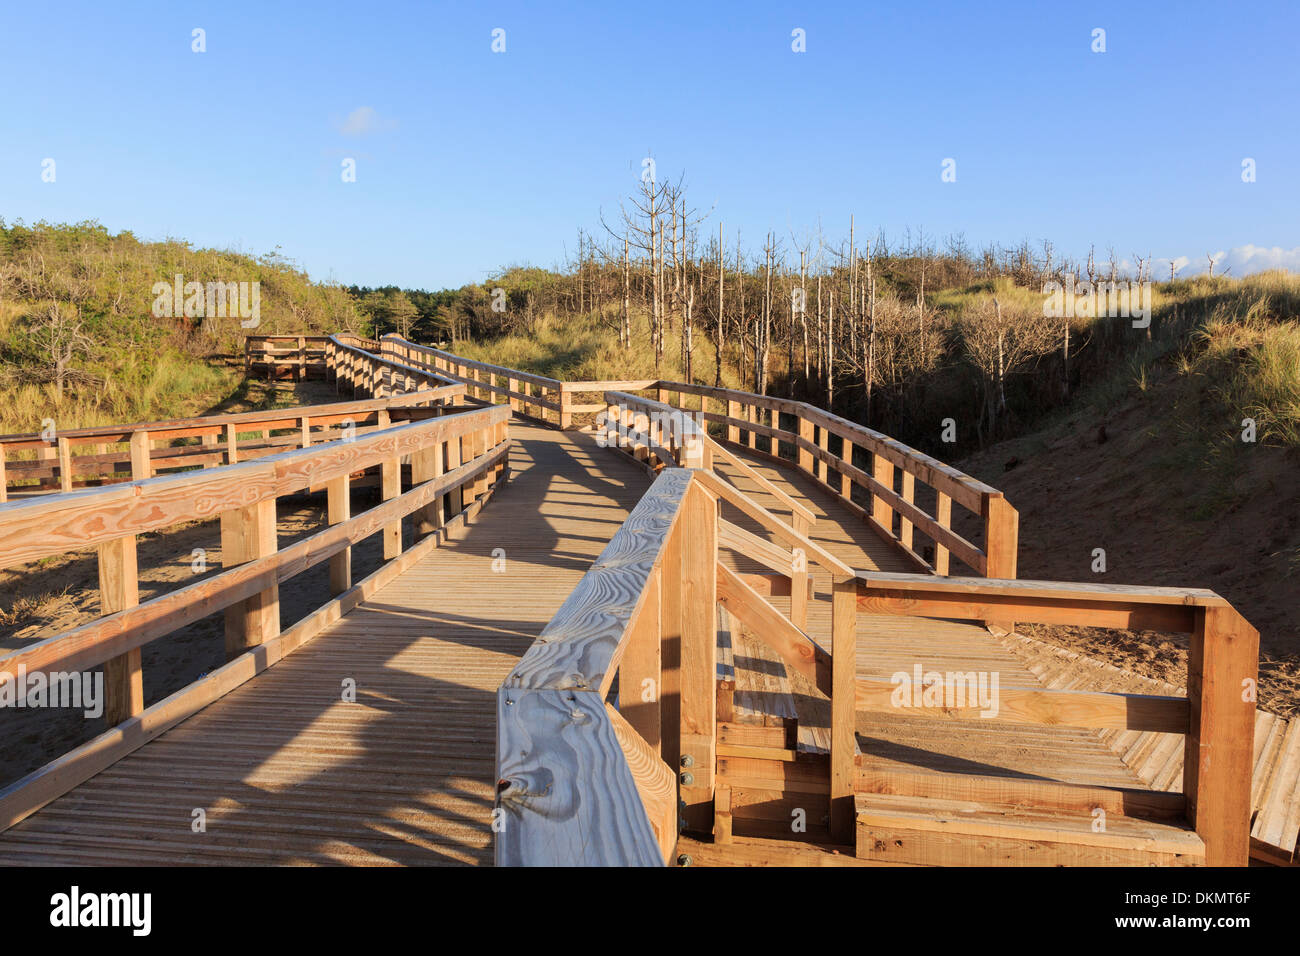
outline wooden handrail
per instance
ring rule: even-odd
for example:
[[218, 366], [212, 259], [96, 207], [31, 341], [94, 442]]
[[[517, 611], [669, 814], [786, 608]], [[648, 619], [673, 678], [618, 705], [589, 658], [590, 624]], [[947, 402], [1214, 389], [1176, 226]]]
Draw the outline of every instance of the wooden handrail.
[[[699, 396], [701, 409], [692, 411], [706, 423], [723, 426], [726, 445], [739, 446], [742, 431], [749, 436], [748, 449], [778, 459], [781, 444], [794, 452], [794, 465], [837, 494], [883, 538], [895, 546], [918, 569], [946, 575], [953, 555], [981, 575], [1005, 578], [1015, 576], [1018, 527], [1017, 514], [998, 490], [879, 432], [841, 418], [807, 403], [709, 386], [663, 381], [656, 384], [659, 400], [668, 403], [669, 394]], [[985, 529], [982, 548], [958, 534], [951, 528], [951, 505], [954, 501], [979, 517]], [[935, 497], [934, 515], [926, 512], [915, 501], [916, 481], [932, 487]], [[933, 544], [933, 557], [924, 557], [912, 543], [915, 531], [927, 536]], [[849, 493], [855, 484], [870, 496], [871, 509], [860, 508]], [[860, 448], [871, 460], [870, 472], [853, 465], [854, 448]], [[795, 420], [796, 432], [781, 428], [781, 415]], [[831, 452], [827, 437], [833, 435], [841, 441], [840, 453]], [[709, 401], [719, 402], [726, 411], [715, 412], [706, 407]], [[837, 488], [827, 477], [831, 469], [841, 475]], [[759, 422], [759, 410], [767, 413], [770, 424]], [[766, 438], [768, 449], [758, 448], [758, 437]], [[750, 410], [747, 418], [740, 417], [742, 408]], [[680, 398], [675, 407], [686, 407]]]
[[[305, 447], [311, 443], [354, 437], [368, 425], [384, 427], [395, 421], [416, 419], [427, 410], [464, 402], [465, 385], [420, 369], [404, 366], [337, 342], [334, 337], [322, 337], [325, 355], [339, 349], [352, 355], [351, 368], [367, 368], [366, 382], [354, 381], [354, 390], [373, 395], [367, 400], [108, 426], [59, 430], [52, 438], [35, 433], [0, 436], [0, 504], [13, 493], [71, 491], [79, 484], [104, 484], [149, 478], [164, 469], [210, 468], [275, 453], [285, 447]], [[239, 441], [240, 434], [261, 433], [252, 443]], [[91, 454], [74, 454], [75, 447], [96, 446]], [[337, 425], [346, 425], [345, 431], [311, 431]], [[131, 448], [111, 451], [108, 446], [129, 444]], [[23, 460], [24, 452], [34, 452], [35, 459]]]
[[[0, 569], [68, 551], [91, 547], [126, 534], [148, 533], [185, 521], [210, 519], [220, 513], [314, 486], [413, 452], [432, 442], [457, 438], [481, 426], [479, 412], [464, 412], [424, 422], [390, 428], [347, 442], [336, 442], [282, 453], [223, 468], [161, 476], [112, 486], [0, 503]], [[505, 422], [503, 412], [493, 409], [487, 422]]]

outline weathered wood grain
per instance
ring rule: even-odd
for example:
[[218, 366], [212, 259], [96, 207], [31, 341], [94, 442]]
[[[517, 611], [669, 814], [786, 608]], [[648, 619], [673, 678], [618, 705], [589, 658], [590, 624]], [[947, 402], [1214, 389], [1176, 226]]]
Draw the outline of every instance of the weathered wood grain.
[[662, 866], [665, 858], [601, 695], [590, 690], [506, 685], [498, 690], [497, 792], [500, 815], [495, 847], [497, 866]]

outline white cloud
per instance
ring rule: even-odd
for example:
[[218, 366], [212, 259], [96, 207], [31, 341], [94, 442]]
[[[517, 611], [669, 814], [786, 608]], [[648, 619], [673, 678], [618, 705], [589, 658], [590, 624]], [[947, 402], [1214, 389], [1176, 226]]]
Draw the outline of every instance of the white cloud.
[[355, 109], [340, 123], [336, 123], [340, 132], [346, 135], [359, 137], [394, 128], [397, 124], [395, 120], [380, 117], [373, 107], [363, 106]]
[[[1216, 275], [1228, 274], [1237, 277], [1272, 269], [1283, 269], [1300, 273], [1300, 246], [1288, 250], [1280, 247], [1264, 247], [1248, 244], [1227, 250], [1213, 251], [1209, 253], [1214, 258], [1214, 271]], [[1206, 254], [1192, 256], [1180, 256], [1174, 259], [1178, 275], [1183, 278], [1207, 273], [1209, 266]], [[1168, 258], [1161, 260], [1167, 268]]]

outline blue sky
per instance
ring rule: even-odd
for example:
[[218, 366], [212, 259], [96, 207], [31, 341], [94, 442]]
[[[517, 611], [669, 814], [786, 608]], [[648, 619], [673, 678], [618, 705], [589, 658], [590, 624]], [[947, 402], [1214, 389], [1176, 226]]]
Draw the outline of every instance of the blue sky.
[[[838, 243], [853, 212], [861, 230], [901, 240], [909, 227], [937, 237], [961, 231], [972, 245], [1052, 239], [1059, 255], [1085, 256], [1089, 245], [1203, 265], [1205, 252], [1222, 252], [1236, 274], [1270, 263], [1300, 268], [1300, 75], [1293, 66], [1300, 15], [1293, 4], [957, 3], [606, 3], [571, 4], [318, 3], [299, 7], [266, 3], [9, 4], [0, 27], [0, 56], [9, 89], [0, 117], [0, 215], [9, 221], [98, 219], [111, 229], [260, 253], [278, 247], [319, 279], [436, 288], [480, 280], [505, 263], [555, 264], [635, 187], [642, 157], [654, 155], [661, 177], [683, 172], [694, 204], [713, 213], [703, 228], [756, 248], [769, 228], [788, 241], [819, 227]], [[940, 182], [943, 159], [956, 159], [957, 182]], [[191, 52], [193, 28], [206, 30], [206, 53]], [[1242, 159], [1255, 159], [1257, 182], [1242, 183]], [[356, 159], [356, 183], [340, 181], [345, 157]], [[506, 30], [506, 52], [491, 52], [493, 28]], [[1106, 53], [1092, 53], [1092, 30], [1106, 30]], [[790, 49], [795, 27], [806, 32], [806, 53]], [[54, 183], [40, 180], [45, 158], [56, 160]]]

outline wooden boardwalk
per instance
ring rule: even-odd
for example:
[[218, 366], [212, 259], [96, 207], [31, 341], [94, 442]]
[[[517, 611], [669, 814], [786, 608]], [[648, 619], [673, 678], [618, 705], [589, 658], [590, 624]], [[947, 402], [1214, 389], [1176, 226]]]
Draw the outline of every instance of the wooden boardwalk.
[[[0, 835], [0, 864], [452, 864], [491, 862], [497, 687], [583, 575], [650, 483], [642, 469], [583, 434], [559, 431], [516, 417], [512, 422], [511, 477], [469, 527], [278, 665]], [[1149, 785], [1093, 730], [1048, 726], [862, 714], [857, 725], [866, 770], [1060, 781], [1149, 790]], [[862, 614], [858, 618], [858, 673], [887, 680], [900, 670], [997, 672], [1002, 687], [1044, 685], [1002, 640], [974, 625]], [[893, 549], [815, 481], [758, 456], [746, 455], [748, 462], [818, 513], [811, 537], [856, 569], [910, 570]], [[803, 750], [825, 746], [829, 709], [807, 683], [739, 633], [733, 653], [740, 705], [746, 690], [761, 691], [772, 678], [797, 706]], [[819, 598], [809, 606], [809, 633], [829, 649], [830, 611], [826, 579], [817, 581]], [[774, 513], [781, 507], [741, 476], [735, 483]], [[742, 556], [726, 553], [723, 560], [739, 570], [763, 570]], [[717, 846], [706, 859], [727, 863], [727, 848]], [[355, 682], [355, 703], [341, 699], [348, 681]], [[723, 516], [756, 532], [758, 528], [724, 509]], [[732, 862], [746, 862], [742, 842]], [[772, 600], [785, 613], [789, 597]]]
[[[287, 659], [0, 835], [0, 864], [450, 864], [491, 862], [497, 687], [613, 534], [647, 486], [643, 472], [586, 437], [516, 420], [512, 423], [511, 476], [464, 535], [429, 556]], [[342, 701], [345, 680], [355, 681], [356, 703]], [[194, 832], [194, 810], [206, 813], [206, 833]], [[504, 549], [505, 571], [493, 572], [494, 549]]]

